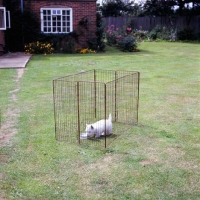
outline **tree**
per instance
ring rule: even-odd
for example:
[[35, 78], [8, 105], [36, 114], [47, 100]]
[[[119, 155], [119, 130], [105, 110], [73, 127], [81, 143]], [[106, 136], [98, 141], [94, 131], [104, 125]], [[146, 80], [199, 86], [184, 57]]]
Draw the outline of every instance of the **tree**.
[[106, 17], [110, 16], [115, 17], [129, 15], [136, 15], [138, 8], [138, 7], [131, 2], [125, 2], [122, 0], [114, 0], [110, 1], [102, 4], [104, 5], [100, 7], [100, 11], [101, 11], [103, 16]]
[[[144, 3], [143, 7], [143, 11], [141, 15], [144, 16], [170, 16], [174, 14], [179, 15], [199, 15], [200, 7], [200, 0], [148, 0]], [[176, 10], [175, 8], [176, 6]]]
[[173, 8], [174, 4], [174, 3], [171, 2], [173, 1], [157, 0], [148, 0], [144, 3], [143, 8], [143, 10], [142, 15], [145, 16], [168, 16], [173, 14], [174, 12]]

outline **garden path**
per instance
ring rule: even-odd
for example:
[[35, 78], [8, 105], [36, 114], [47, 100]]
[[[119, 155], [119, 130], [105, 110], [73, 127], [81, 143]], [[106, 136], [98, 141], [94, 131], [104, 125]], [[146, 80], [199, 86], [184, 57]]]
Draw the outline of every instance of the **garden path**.
[[14, 53], [9, 53], [5, 54], [2, 56], [0, 56], [0, 69], [5, 68], [22, 68], [26, 67], [26, 65], [30, 59], [32, 55], [30, 54], [26, 54], [22, 52], [16, 52]]
[[15, 84], [15, 88], [13, 90], [9, 91], [10, 97], [10, 102], [8, 106], [7, 107], [7, 111], [4, 113], [0, 113], [1, 114], [2, 114], [4, 119], [5, 119], [3, 123], [1, 121], [0, 124], [0, 146], [4, 146], [10, 144], [11, 144], [10, 140], [16, 133], [17, 135], [17, 130], [16, 125], [17, 127], [18, 120], [20, 113], [20, 109], [16, 106], [17, 100], [17, 93], [19, 92], [20, 88], [20, 79], [22, 78], [25, 68], [18, 68], [17, 71], [17, 76], [14, 80]]

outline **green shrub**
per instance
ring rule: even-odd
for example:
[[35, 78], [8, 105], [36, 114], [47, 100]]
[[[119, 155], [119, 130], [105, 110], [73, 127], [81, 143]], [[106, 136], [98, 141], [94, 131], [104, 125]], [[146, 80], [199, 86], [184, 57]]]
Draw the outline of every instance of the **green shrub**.
[[105, 50], [106, 45], [104, 41], [105, 37], [105, 32], [104, 34], [105, 30], [104, 31], [105, 27], [105, 23], [102, 18], [102, 16], [98, 13], [97, 12], [96, 19], [96, 26], [97, 28], [96, 33], [96, 37], [90, 38], [89, 38], [87, 42], [88, 42], [89, 49], [91, 49], [97, 52], [104, 52]]
[[107, 31], [106, 34], [107, 44], [111, 46], [115, 46], [119, 48], [122, 51], [128, 51], [130, 52], [137, 51], [137, 47], [138, 39], [134, 36], [135, 32], [131, 29], [133, 28], [126, 28], [123, 32], [123, 30], [116, 28], [115, 30], [114, 25], [111, 25]]
[[153, 40], [158, 40], [156, 39], [165, 40], [176, 40], [176, 31], [171, 28], [165, 27], [166, 26], [162, 27], [158, 25], [155, 28], [150, 31], [147, 35], [148, 39]]
[[112, 46], [116, 46], [117, 42], [116, 37], [120, 35], [119, 30], [120, 29], [115, 29], [114, 25], [110, 25], [110, 28], [109, 26], [107, 32], [106, 30], [106, 35], [107, 45]]
[[148, 35], [148, 31], [145, 31], [141, 29], [139, 30], [135, 29], [137, 30], [133, 30], [133, 36], [135, 37], [140, 41], [142, 41], [148, 38], [147, 35]]
[[182, 29], [184, 30], [180, 30], [177, 32], [177, 36], [179, 40], [195, 40], [196, 38], [195, 37], [195, 33], [192, 29], [186, 28]]
[[132, 51], [137, 51], [137, 42], [136, 38], [131, 35], [129, 35], [125, 37], [121, 37], [118, 41], [117, 44], [119, 49], [123, 51], [134, 52]]
[[63, 43], [62, 43], [60, 48], [59, 51], [61, 53], [71, 53], [69, 54], [74, 53], [76, 52], [76, 45], [75, 41], [71, 40], [67, 40], [69, 41], [63, 41]]

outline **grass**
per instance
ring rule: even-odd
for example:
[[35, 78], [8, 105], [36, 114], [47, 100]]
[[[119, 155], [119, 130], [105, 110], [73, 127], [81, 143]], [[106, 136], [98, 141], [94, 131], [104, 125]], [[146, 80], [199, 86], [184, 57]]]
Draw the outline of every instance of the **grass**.
[[[108, 47], [107, 52], [102, 54], [70, 55], [34, 55], [16, 85], [16, 70], [0, 70], [0, 96], [2, 116], [2, 124], [8, 123], [9, 118], [6, 114], [9, 107], [18, 108], [14, 127], [7, 127], [11, 133], [15, 127], [18, 133], [12, 139], [12, 144], [0, 147], [0, 199], [30, 200], [37, 199], [117, 199], [172, 199], [189, 200], [200, 199], [200, 127], [199, 123], [200, 117], [199, 113], [200, 107], [200, 45], [188, 43], [150, 42], [145, 42], [139, 45], [140, 52], [134, 53], [123, 53]], [[55, 141], [54, 130], [52, 87], [52, 79], [62, 76], [88, 69], [139, 70], [141, 74], [140, 94], [139, 125], [132, 127], [126, 135], [115, 140], [109, 149], [95, 150], [64, 142]], [[13, 102], [10, 91], [20, 89], [16, 94], [17, 100]]]

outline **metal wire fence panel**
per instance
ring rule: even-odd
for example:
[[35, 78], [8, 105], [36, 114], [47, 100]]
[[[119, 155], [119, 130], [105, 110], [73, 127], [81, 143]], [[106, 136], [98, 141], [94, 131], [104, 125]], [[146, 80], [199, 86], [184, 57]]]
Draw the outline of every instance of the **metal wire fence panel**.
[[[136, 125], [138, 121], [139, 84], [139, 72], [103, 70], [91, 70], [53, 80], [54, 113], [55, 123], [55, 131], [56, 139], [62, 141], [77, 142], [84, 145], [99, 147], [106, 147], [114, 141], [119, 136], [125, 133], [132, 125]], [[86, 128], [88, 125], [95, 126], [100, 126], [101, 123], [101, 127], [96, 127], [97, 131], [104, 126], [98, 138], [96, 132], [93, 137], [84, 139], [79, 136], [87, 132]], [[112, 131], [110, 134], [110, 124], [108, 119], [111, 113], [112, 119]]]
[[78, 117], [77, 111], [76, 82], [70, 82], [59, 80], [55, 80], [57, 81], [53, 81], [54, 95], [54, 109], [55, 127], [56, 139], [59, 140], [65, 140], [76, 141], [77, 136], [76, 135], [78, 126], [77, 119], [77, 115]]

